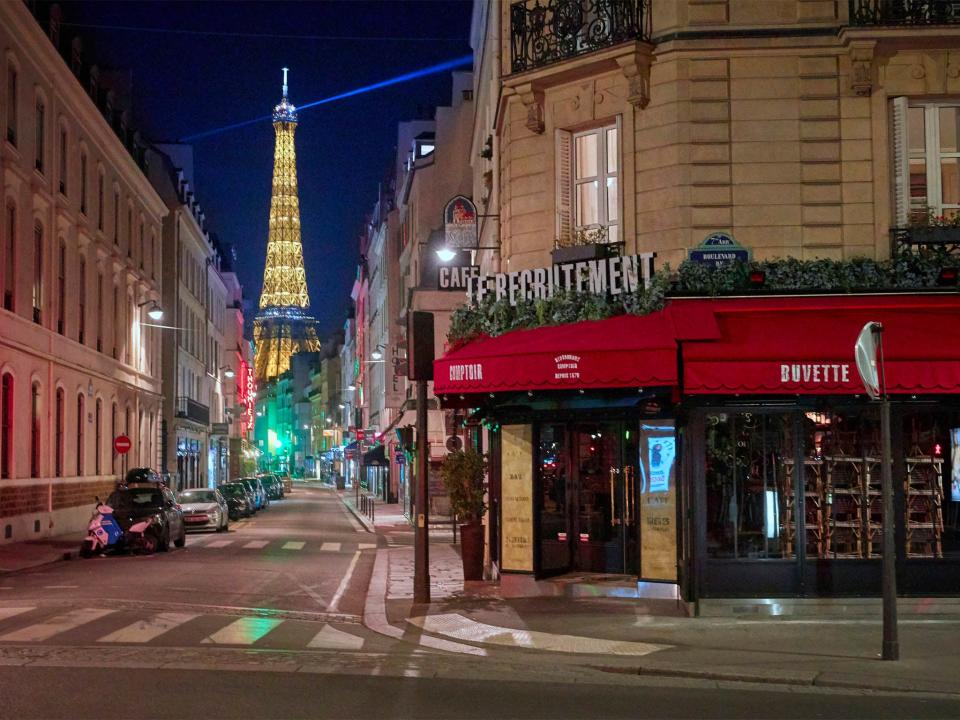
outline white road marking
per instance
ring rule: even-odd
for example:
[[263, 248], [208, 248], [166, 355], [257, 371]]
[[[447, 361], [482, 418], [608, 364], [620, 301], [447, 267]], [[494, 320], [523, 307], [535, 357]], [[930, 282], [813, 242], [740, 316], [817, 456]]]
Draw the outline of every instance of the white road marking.
[[360, 543], [357, 547], [361, 550], [373, 549], [376, 549], [377, 545], [372, 543]]
[[159, 613], [150, 618], [136, 622], [126, 627], [109, 634], [99, 639], [98, 642], [134, 643], [143, 643], [148, 642], [165, 633], [197, 617], [196, 613]]
[[206, 543], [205, 547], [214, 548], [220, 548], [225, 547], [232, 544], [234, 542], [231, 540], [218, 540], [212, 542]]
[[35, 609], [35, 607], [9, 607], [5, 608], [0, 608], [0, 621]]
[[247, 645], [251, 645], [274, 629], [278, 625], [284, 621], [280, 619], [253, 617], [244, 617], [229, 624], [201, 641], [202, 643]]
[[364, 643], [364, 639], [354, 635], [337, 629], [326, 623], [322, 630], [308, 643], [307, 647], [312, 648], [317, 648], [347, 650], [360, 650]]
[[406, 621], [431, 633], [484, 644], [531, 648], [555, 652], [631, 656], [642, 656], [670, 647], [666, 645], [565, 635], [500, 627], [477, 622], [458, 614], [445, 614], [411, 618]]
[[50, 585], [42, 587], [45, 589], [76, 589], [80, 586], [74, 585]]
[[261, 541], [252, 541], [247, 543], [242, 547], [249, 549], [259, 549], [264, 547], [270, 542], [263, 540]]
[[300, 541], [287, 541], [282, 547], [282, 549], [287, 550], [301, 550], [304, 546], [306, 542]]
[[321, 551], [339, 552], [341, 547], [341, 543], [337, 542], [324, 542], [321, 547]]
[[83, 608], [53, 617], [44, 622], [32, 625], [10, 633], [0, 636], [0, 641], [19, 642], [38, 642], [43, 641], [55, 635], [65, 632], [113, 613], [115, 610], [92, 608]]
[[348, 586], [359, 558], [361, 554], [359, 550], [355, 552], [346, 572], [332, 599], [328, 610], [332, 612], [336, 611], [339, 603]]

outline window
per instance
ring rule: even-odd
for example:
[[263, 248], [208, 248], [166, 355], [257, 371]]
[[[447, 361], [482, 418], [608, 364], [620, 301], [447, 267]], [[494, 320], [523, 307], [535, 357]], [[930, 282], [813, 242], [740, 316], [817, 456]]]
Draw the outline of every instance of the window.
[[35, 226], [34, 241], [34, 273], [32, 293], [33, 311], [33, 321], [39, 325], [42, 321], [42, 314], [41, 310], [42, 306], [43, 282], [43, 228], [38, 222]]
[[[116, 438], [117, 434], [117, 408], [116, 403], [112, 404], [110, 437], [110, 439]], [[116, 474], [116, 453], [111, 451], [111, 473]]]
[[85, 341], [85, 335], [86, 313], [85, 309], [86, 303], [86, 263], [85, 258], [81, 257], [79, 263], [79, 284], [78, 293], [79, 297], [78, 316], [78, 340], [82, 345]]
[[16, 69], [12, 64], [8, 64], [7, 73], [7, 140], [12, 146], [17, 146], [17, 126], [18, 104], [18, 74]]
[[98, 170], [98, 184], [97, 191], [98, 195], [97, 202], [97, 224], [98, 230], [103, 231], [104, 227], [104, 184], [105, 180], [103, 170]]
[[44, 169], [44, 153], [45, 149], [44, 145], [45, 129], [45, 107], [42, 101], [38, 100], [36, 104], [35, 155], [35, 167], [39, 172], [43, 173]]
[[86, 152], [82, 150], [80, 156], [80, 212], [85, 215], [87, 214], [87, 156]]
[[77, 396], [77, 416], [76, 439], [76, 476], [82, 476], [85, 474], [84, 469], [84, 427], [86, 420], [84, 413], [84, 397], [82, 393]]
[[67, 191], [67, 154], [68, 144], [67, 131], [65, 127], [61, 127], [60, 134], [59, 163], [59, 191], [62, 195], [66, 195]]
[[128, 205], [128, 211], [126, 220], [127, 224], [128, 237], [127, 254], [128, 259], [132, 256], [132, 251], [134, 238], [133, 237], [134, 229], [133, 224], [132, 207]]
[[102, 400], [97, 398], [95, 408], [95, 443], [94, 447], [95, 465], [95, 475], [101, 475], [102, 469]]
[[139, 222], [138, 254], [139, 258], [139, 266], [141, 270], [144, 269], [144, 259], [145, 239], [144, 235], [145, 231], [142, 217]]
[[114, 359], [118, 359], [121, 343], [121, 336], [120, 334], [122, 325], [121, 318], [121, 307], [119, 303], [119, 296], [116, 284], [113, 289], [113, 300], [112, 307], [114, 318], [114, 326], [113, 349], [112, 354]]
[[11, 202], [6, 205], [6, 218], [3, 256], [0, 260], [3, 264], [3, 308], [9, 311], [14, 311], [15, 287], [14, 283], [15, 273], [15, 246], [16, 224], [16, 208]]
[[58, 271], [58, 286], [57, 290], [58, 294], [57, 307], [57, 332], [60, 334], [65, 334], [66, 289], [66, 248], [65, 243], [61, 238], [59, 246]]
[[952, 218], [960, 213], [960, 104], [909, 103], [907, 98], [896, 98], [894, 102], [894, 120], [895, 152], [898, 168], [897, 207], [897, 225], [902, 226], [912, 221], [924, 222], [929, 216]]
[[64, 392], [62, 388], [58, 388], [56, 392], [55, 411], [55, 477], [62, 477], [64, 473]]
[[620, 230], [619, 149], [619, 124], [614, 124], [577, 133], [557, 131], [557, 236], [560, 241], [569, 241], [582, 234], [588, 240], [615, 243], [622, 242]]
[[40, 477], [40, 464], [41, 454], [40, 450], [41, 434], [40, 391], [40, 386], [38, 382], [34, 382], [31, 387], [31, 411], [30, 458], [30, 476], [34, 478]]
[[12, 478], [13, 434], [13, 395], [14, 385], [13, 376], [9, 373], [5, 373], [0, 380], [0, 478]]
[[114, 210], [113, 222], [114, 240], [115, 245], [119, 245], [119, 217], [120, 197], [119, 190], [115, 189], [113, 198], [114, 202], [113, 206]]
[[155, 270], [155, 255], [156, 235], [155, 231], [152, 231], [149, 237], [148, 244], [148, 252], [147, 252], [149, 264], [150, 275], [152, 279], [156, 279]]
[[104, 284], [102, 272], [98, 271], [97, 280], [97, 293], [96, 316], [97, 329], [96, 336], [96, 348], [98, 352], [103, 352], [103, 334], [102, 334], [104, 318], [103, 295], [103, 286]]

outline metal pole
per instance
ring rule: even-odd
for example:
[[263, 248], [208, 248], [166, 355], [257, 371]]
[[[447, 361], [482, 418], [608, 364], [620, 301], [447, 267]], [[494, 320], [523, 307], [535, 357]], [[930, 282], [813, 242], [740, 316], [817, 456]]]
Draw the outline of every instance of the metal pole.
[[417, 380], [416, 417], [417, 479], [416, 492], [415, 562], [414, 583], [414, 601], [417, 605], [430, 603], [430, 592], [428, 532], [429, 524], [428, 501], [429, 497], [428, 478], [428, 466], [429, 456], [427, 440], [427, 380]]
[[897, 602], [895, 558], [896, 554], [894, 528], [895, 524], [893, 494], [890, 404], [885, 382], [885, 372], [882, 339], [882, 326], [877, 322], [875, 329], [879, 353], [879, 366], [882, 396], [881, 409], [881, 429], [882, 441], [881, 479], [883, 502], [883, 552], [882, 565], [883, 631], [882, 660], [899, 660], [899, 647], [897, 621]]

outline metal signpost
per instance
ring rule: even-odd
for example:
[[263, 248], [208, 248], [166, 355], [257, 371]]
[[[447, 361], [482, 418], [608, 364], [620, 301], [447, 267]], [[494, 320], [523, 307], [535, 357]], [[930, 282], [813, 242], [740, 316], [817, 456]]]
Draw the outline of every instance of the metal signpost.
[[881, 482], [883, 517], [882, 591], [883, 597], [883, 631], [882, 660], [899, 660], [899, 647], [897, 623], [897, 603], [895, 565], [894, 508], [893, 499], [890, 404], [886, 390], [882, 341], [882, 323], [870, 321], [862, 328], [855, 345], [855, 355], [857, 368], [867, 393], [874, 400], [881, 399]]

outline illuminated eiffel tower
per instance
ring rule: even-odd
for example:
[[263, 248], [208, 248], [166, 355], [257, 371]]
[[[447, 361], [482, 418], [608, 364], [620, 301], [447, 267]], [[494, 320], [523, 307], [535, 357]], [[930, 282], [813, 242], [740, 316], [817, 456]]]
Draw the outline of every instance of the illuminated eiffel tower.
[[276, 137], [268, 243], [263, 283], [259, 304], [259, 312], [254, 321], [255, 371], [259, 382], [269, 381], [288, 369], [291, 355], [301, 351], [316, 351], [320, 349], [315, 320], [308, 312], [309, 301], [303, 260], [294, 137], [297, 121], [296, 108], [287, 99], [287, 68], [283, 68], [283, 97], [272, 113]]

